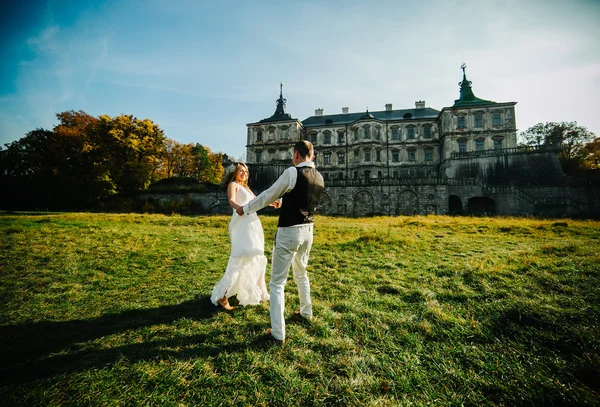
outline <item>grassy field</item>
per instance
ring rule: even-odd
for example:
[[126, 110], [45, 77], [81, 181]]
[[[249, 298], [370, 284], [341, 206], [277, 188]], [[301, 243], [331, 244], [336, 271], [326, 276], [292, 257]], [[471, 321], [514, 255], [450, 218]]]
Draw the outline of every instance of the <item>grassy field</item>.
[[[0, 214], [0, 398], [2, 406], [70, 405], [75, 406], [393, 406], [430, 405], [435, 406], [600, 405], [600, 221], [441, 217], [389, 217], [358, 219], [318, 217], [310, 266], [315, 318], [311, 324], [293, 316], [298, 302], [295, 284], [290, 280], [286, 289], [287, 341], [283, 347], [270, 344], [262, 335], [269, 324], [268, 306], [239, 307], [229, 314], [210, 304], [209, 293], [224, 271], [229, 256], [228, 216], [196, 217], [125, 214], [4, 214]], [[277, 218], [262, 217], [269, 260]]]

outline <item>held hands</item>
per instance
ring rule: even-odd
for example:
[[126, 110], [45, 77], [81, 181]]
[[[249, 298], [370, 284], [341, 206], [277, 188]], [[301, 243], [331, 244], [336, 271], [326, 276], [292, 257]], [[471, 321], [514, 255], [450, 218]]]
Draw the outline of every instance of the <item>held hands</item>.
[[278, 199], [275, 201], [268, 205], [278, 209], [279, 208], [281, 207], [281, 199]]
[[239, 216], [243, 216], [244, 215], [243, 206], [236, 204], [234, 208], [236, 212]]

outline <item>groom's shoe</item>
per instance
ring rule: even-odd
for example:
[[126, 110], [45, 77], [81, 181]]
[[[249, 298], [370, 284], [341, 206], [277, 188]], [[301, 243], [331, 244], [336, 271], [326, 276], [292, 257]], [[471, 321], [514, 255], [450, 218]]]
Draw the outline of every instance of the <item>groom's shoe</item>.
[[281, 340], [280, 340], [276, 338], [272, 335], [272, 330], [273, 329], [269, 328], [265, 331], [265, 339], [271, 343], [281, 346], [283, 346], [285, 342], [285, 339]]
[[299, 320], [303, 322], [306, 322], [311, 323], [312, 321], [312, 315], [305, 315], [301, 314], [299, 310], [296, 310], [293, 317], [294, 319]]

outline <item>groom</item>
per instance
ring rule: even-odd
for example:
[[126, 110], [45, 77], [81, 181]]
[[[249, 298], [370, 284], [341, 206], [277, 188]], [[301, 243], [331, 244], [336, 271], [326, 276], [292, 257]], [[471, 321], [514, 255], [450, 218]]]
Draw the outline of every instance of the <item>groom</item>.
[[315, 168], [313, 161], [314, 157], [313, 145], [309, 141], [300, 140], [294, 146], [292, 161], [295, 166], [287, 168], [271, 187], [242, 207], [237, 208], [238, 215], [248, 214], [258, 211], [281, 197], [282, 201], [275, 242], [272, 258], [272, 273], [270, 283], [270, 305], [271, 327], [267, 332], [271, 334], [274, 339], [282, 343], [285, 339], [284, 300], [284, 288], [287, 280], [290, 264], [293, 269], [293, 276], [298, 288], [300, 307], [300, 315], [308, 320], [312, 320], [312, 308], [309, 279], [306, 269], [313, 240], [313, 214], [318, 203], [324, 187], [323, 177]]

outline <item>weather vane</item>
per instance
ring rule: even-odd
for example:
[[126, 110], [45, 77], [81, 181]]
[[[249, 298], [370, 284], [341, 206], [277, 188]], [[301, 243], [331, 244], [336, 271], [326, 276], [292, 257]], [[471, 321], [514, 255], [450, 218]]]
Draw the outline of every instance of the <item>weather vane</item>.
[[462, 66], [461, 64], [461, 68], [463, 71], [463, 75], [465, 72], [465, 70], [467, 66], [466, 63], [463, 62]]

